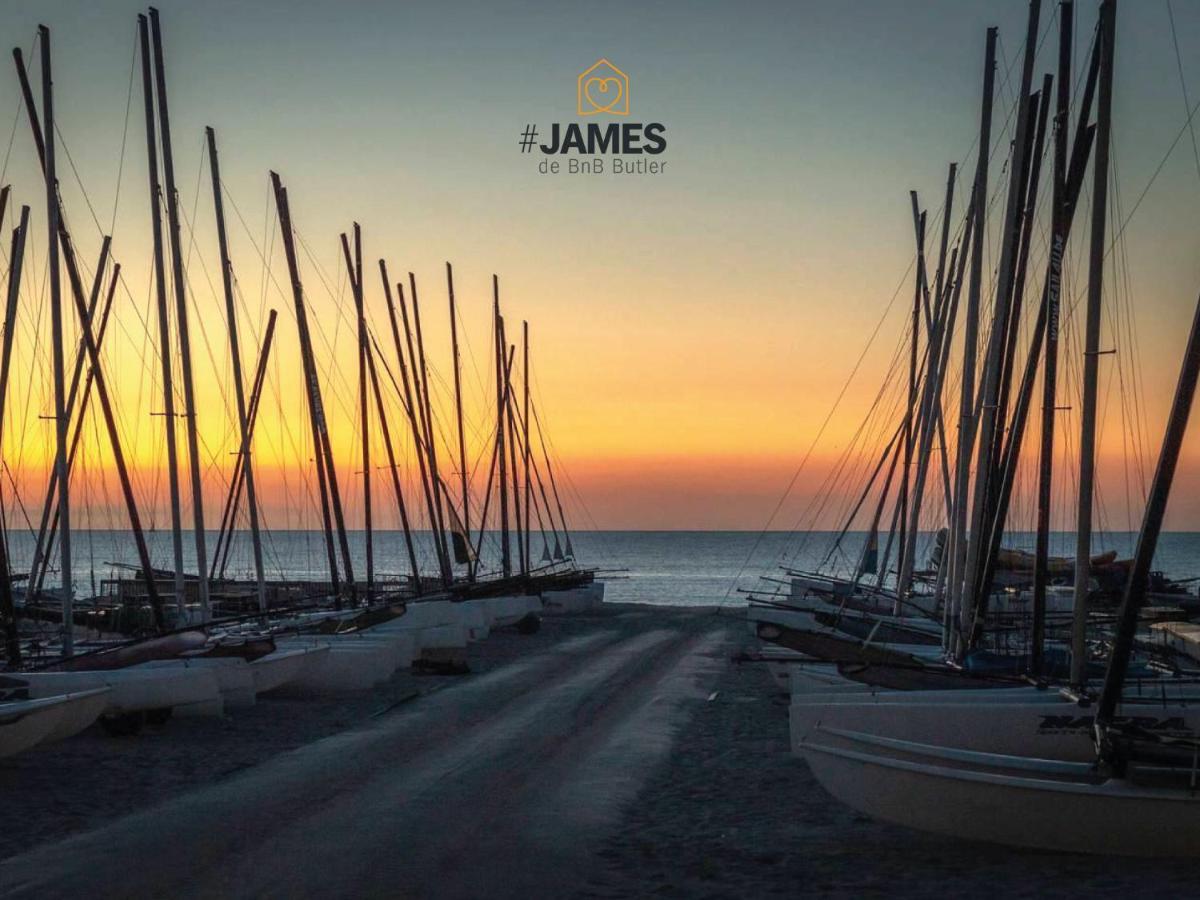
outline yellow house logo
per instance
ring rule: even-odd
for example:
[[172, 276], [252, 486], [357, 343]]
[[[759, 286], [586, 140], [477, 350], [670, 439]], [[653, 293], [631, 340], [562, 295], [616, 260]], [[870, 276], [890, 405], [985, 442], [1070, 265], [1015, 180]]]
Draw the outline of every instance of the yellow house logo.
[[577, 111], [580, 116], [587, 116], [605, 113], [624, 116], [629, 115], [629, 77], [606, 59], [602, 58], [578, 76], [577, 87]]

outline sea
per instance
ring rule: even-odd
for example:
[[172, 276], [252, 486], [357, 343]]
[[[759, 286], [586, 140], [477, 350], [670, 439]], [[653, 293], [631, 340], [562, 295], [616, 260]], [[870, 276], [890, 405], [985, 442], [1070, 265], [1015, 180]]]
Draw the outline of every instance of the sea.
[[[569, 535], [576, 563], [597, 570], [597, 577], [606, 581], [606, 599], [668, 605], [745, 605], [747, 592], [784, 591], [788, 568], [849, 574], [861, 557], [865, 533], [712, 531], [581, 531]], [[128, 531], [74, 531], [72, 536], [73, 580], [78, 597], [99, 593], [103, 579], [128, 574], [139, 558]], [[318, 531], [268, 531], [263, 538], [265, 568], [268, 579], [320, 579], [328, 576], [324, 535]], [[1154, 567], [1176, 579], [1200, 578], [1200, 532], [1172, 532], [1161, 535]], [[372, 540], [376, 577], [407, 573], [410, 567], [402, 532], [376, 531]], [[253, 557], [248, 533], [238, 531], [231, 545], [225, 574], [230, 577], [253, 578]], [[7, 537], [13, 573], [28, 572], [35, 541], [28, 530], [12, 528]], [[169, 570], [174, 555], [169, 531], [147, 532], [147, 543], [153, 566]], [[1094, 553], [1115, 550], [1122, 557], [1132, 555], [1137, 534], [1110, 532], [1093, 536]], [[365, 533], [351, 530], [347, 537], [356, 578], [365, 577]], [[428, 574], [436, 573], [432, 542], [427, 532], [414, 535], [419, 565]], [[500, 541], [496, 535], [487, 534], [482, 551], [483, 569], [498, 567]], [[535, 567], [554, 552], [553, 540], [534, 535], [530, 553]], [[1051, 554], [1074, 556], [1074, 534], [1052, 534]], [[195, 572], [196, 547], [190, 532], [183, 533], [184, 570]], [[1032, 532], [1008, 535], [1005, 545], [1031, 550], [1035, 541]], [[918, 560], [928, 559], [934, 535], [922, 533], [918, 543]], [[57, 555], [45, 585], [59, 584]], [[206, 547], [211, 560], [217, 534], [209, 533]], [[886, 544], [886, 534], [878, 541], [881, 558]]]

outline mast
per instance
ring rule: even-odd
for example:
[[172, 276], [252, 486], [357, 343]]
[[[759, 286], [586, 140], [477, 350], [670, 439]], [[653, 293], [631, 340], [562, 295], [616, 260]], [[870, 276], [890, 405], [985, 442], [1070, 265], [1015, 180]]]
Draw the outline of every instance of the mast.
[[[336, 476], [326, 441], [327, 432], [318, 374], [313, 356], [302, 287], [295, 250], [288, 200], [278, 174], [272, 171], [271, 175], [282, 237], [291, 280], [302, 364], [306, 386], [306, 394], [317, 472], [323, 524], [332, 591], [340, 599], [341, 590], [331, 517], [336, 503], [340, 519], [340, 496], [335, 494]], [[339, 527], [344, 563], [349, 563], [349, 553], [345, 541], [344, 529]], [[347, 564], [346, 577], [350, 590], [353, 590], [353, 577]]]
[[248, 419], [232, 280], [232, 264], [229, 253], [225, 225], [218, 156], [213, 127], [206, 127], [206, 134], [209, 157], [223, 286], [240, 437], [239, 460], [245, 483], [254, 559], [259, 610], [265, 611], [267, 607], [264, 570], [253, 463], [251, 459], [251, 440]]
[[[119, 481], [155, 622], [156, 628], [161, 631], [165, 626], [162, 608], [138, 510], [123, 452], [114, 414], [104, 378], [97, 343], [91, 330], [91, 316], [84, 298], [82, 282], [70, 237], [62, 213], [62, 206], [55, 187], [56, 183], [52, 177], [48, 186], [48, 200], [53, 200], [53, 214], [50, 218], [56, 226], [57, 240], [61, 244], [63, 261], [66, 267], [84, 346], [99, 399]], [[13, 56], [35, 147], [44, 176], [50, 174], [49, 157], [30, 83], [20, 48], [14, 48]], [[49, 30], [39, 25], [44, 41], [42, 45], [44, 77], [49, 74]], [[64, 492], [59, 491], [60, 521], [62, 509], [67, 505]], [[65, 521], [64, 529], [69, 531], [69, 521]]]
[[[57, 488], [57, 478], [52, 472], [35, 544], [34, 561], [31, 567], [26, 597], [36, 597], [41, 594], [50, 559], [44, 549], [51, 547], [56, 537], [59, 521], [55, 500]], [[89, 369], [78, 414], [74, 418], [74, 429], [69, 446], [67, 468], [69, 476], [72, 471], [85, 424], [85, 418], [94, 374]], [[95, 320], [95, 313], [104, 272], [107, 262], [111, 239], [107, 235], [103, 241], [89, 302], [90, 322]], [[97, 348], [102, 347], [116, 286], [119, 280], [121, 265], [115, 263], [96, 335]], [[68, 394], [67, 409], [68, 419], [72, 419], [75, 394], [73, 390]]]
[[1077, 689], [1086, 686], [1086, 644], [1093, 501], [1094, 495], [1098, 367], [1107, 197], [1115, 32], [1115, 0], [1104, 0], [1101, 5], [1098, 41], [1100, 64], [1092, 206], [1082, 399], [1080, 451], [1080, 474], [1076, 531], [1077, 535], [1074, 582], [1074, 616], [1072, 636], [1071, 685]]
[[[896, 614], [910, 593], [913, 574], [920, 512], [928, 469], [940, 401], [943, 376], [941, 350], [948, 316], [952, 329], [954, 319], [947, 315], [956, 310], [956, 306], [949, 306], [942, 301], [945, 257], [948, 242], [949, 222], [952, 211], [956, 164], [950, 163], [945, 203], [943, 209], [943, 224], [936, 281], [938, 311], [928, 335], [928, 356], [917, 458], [909, 523], [905, 534], [906, 542], [901, 549], [901, 568], [898, 579], [896, 603]], [[918, 223], [918, 233], [923, 232], [923, 217]], [[914, 215], [916, 211], [916, 194], [912, 194]]]
[[[504, 409], [506, 433], [506, 442], [509, 454], [509, 471], [511, 478], [511, 496], [513, 511], [513, 523], [515, 527], [519, 572], [523, 575], [527, 573], [527, 562], [525, 558], [521, 505], [517, 459], [516, 436], [513, 419], [512, 372], [511, 367], [505, 367], [505, 405]], [[515, 354], [515, 345], [509, 345], [507, 341], [504, 318], [500, 318], [500, 332], [501, 342], [508, 353]]]
[[531, 409], [538, 432], [539, 439], [558, 513], [565, 541], [564, 553], [569, 559], [574, 556], [569, 533], [559, 493], [557, 488], [552, 465], [549, 457], [544, 433], [536, 405], [532, 405]]
[[399, 512], [412, 574], [415, 593], [419, 595], [422, 591], [420, 573], [411, 531], [411, 527], [401, 486], [398, 465], [396, 460], [388, 421], [379, 384], [377, 370], [373, 354], [368, 353], [367, 358], [368, 370], [383, 442], [388, 460], [388, 468], [395, 498]]
[[1066, 174], [1068, 128], [1071, 97], [1070, 87], [1073, 28], [1073, 2], [1065, 0], [1060, 5], [1058, 76], [1056, 104], [1052, 196], [1052, 234], [1050, 242], [1043, 380], [1043, 388], [1037, 496], [1035, 560], [1033, 590], [1033, 617], [1031, 643], [1031, 675], [1040, 677], [1043, 665], [1051, 508], [1051, 496], [1056, 402], [1061, 285], [1065, 241], [1062, 206]]
[[[413, 316], [412, 324], [416, 335], [417, 349], [416, 364], [420, 368], [414, 368], [414, 380], [417, 398], [424, 424], [425, 448], [428, 455], [433, 504], [436, 517], [434, 526], [439, 552], [445, 561], [447, 588], [453, 583], [445, 537], [445, 528], [442, 501], [442, 488], [436, 452], [436, 440], [432, 418], [429, 380], [423, 341], [423, 335], [419, 303], [414, 273], [408, 272]], [[401, 309], [406, 331], [409, 335], [411, 359], [411, 337], [404, 298], [401, 293], [400, 299]]]
[[[379, 263], [389, 317], [389, 321], [404, 391], [403, 404], [408, 418], [413, 439], [427, 512], [443, 585], [448, 587], [452, 582], [452, 573], [441, 542], [437, 536], [437, 522], [422, 435], [421, 424], [423, 417], [419, 414], [400, 336], [390, 283], [385, 261], [380, 258]], [[407, 335], [407, 312], [404, 303], [404, 291], [402, 282], [397, 282], [396, 287], [404, 315]], [[412, 381], [416, 380], [417, 374], [413, 371]], [[408, 342], [411, 357], [411, 336]]]
[[59, 543], [61, 573], [62, 633], [62, 652], [64, 657], [72, 656], [73, 650], [73, 573], [71, 555], [69, 484], [67, 468], [67, 418], [65, 406], [65, 382], [63, 352], [63, 324], [58, 232], [60, 223], [55, 156], [55, 133], [49, 28], [40, 25], [41, 55], [45, 154], [44, 159], [44, 175], [48, 215], [48, 256], [52, 334], [52, 355], [56, 436], [55, 468], [58, 475], [58, 491], [60, 530]]
[[355, 222], [353, 226], [354, 238], [353, 258], [345, 232], [341, 234], [341, 241], [357, 314], [358, 334], [358, 368], [362, 479], [363, 483], [366, 572], [368, 601], [374, 593], [374, 575], [370, 442], [367, 385], [367, 365], [370, 352], [366, 322], [362, 275], [361, 232], [359, 223]]
[[531, 495], [530, 472], [529, 417], [530, 394], [529, 371], [529, 330], [527, 321], [523, 321], [523, 416], [522, 420], [523, 434], [523, 444], [524, 518], [525, 557], [527, 569], [532, 569], [530, 553], [530, 517]]
[[[1151, 568], [1181, 448], [1200, 375], [1200, 301], [1198, 301], [1157, 466], [1149, 495], [1138, 542], [1118, 618], [1116, 633], [1109, 659], [1095, 722], [1097, 741], [1103, 752], [1108, 744], [1105, 732], [1113, 723], [1132, 653], [1139, 615], [1144, 600]], [[1101, 79], [1101, 109], [1105, 103], [1104, 78]], [[1109, 39], [1107, 51], [1111, 53], [1112, 45]]]
[[[236, 512], [245, 478], [245, 457], [239, 457], [235, 462], [235, 469], [222, 518], [222, 532], [225, 536], [223, 548], [219, 535], [217, 552], [214, 556], [210, 577], [224, 578], [227, 564]], [[248, 402], [247, 438], [252, 442], [266, 373], [266, 367], [272, 345], [277, 315], [276, 309], [270, 309]]]
[[162, 233], [161, 206], [162, 193], [158, 172], [157, 138], [155, 120], [148, 21], [145, 15], [139, 14], [138, 19], [147, 149], [148, 170], [154, 259], [163, 409], [162, 413], [166, 434], [167, 469], [173, 556], [174, 599], [181, 616], [185, 614], [185, 604], [180, 495], [176, 434], [175, 398], [167, 291]]
[[507, 395], [506, 386], [508, 379], [504, 362], [506, 351], [503, 335], [503, 327], [499, 304], [498, 276], [493, 275], [495, 356], [496, 362], [497, 419], [496, 442], [498, 458], [498, 482], [501, 529], [502, 573], [505, 578], [511, 577], [512, 571], [511, 552], [509, 538], [507, 484], [507, 469], [505, 443], [505, 411], [507, 404]]
[[199, 446], [196, 424], [197, 413], [192, 369], [185, 279], [183, 267], [180, 224], [174, 172], [162, 41], [158, 10], [151, 6], [150, 15], [152, 32], [159, 120], [159, 129], [168, 213], [178, 336], [180, 344], [180, 364], [182, 375], [192, 500], [193, 526], [197, 565], [198, 597], [202, 618], [207, 621], [211, 616]]
[[[909, 545], [908, 532], [909, 483], [912, 476], [912, 463], [914, 436], [914, 416], [917, 403], [917, 360], [919, 343], [921, 303], [926, 280], [925, 239], [926, 216], [924, 211], [920, 211], [916, 191], [910, 191], [917, 245], [917, 260], [914, 295], [910, 327], [911, 333], [908, 380], [908, 398], [904, 424], [903, 451], [904, 461], [898, 500], [900, 572], [908, 565], [906, 556]], [[899, 590], [894, 603], [894, 614], [899, 615], [901, 611], [901, 598]], [[919, 502], [914, 507], [914, 519], [919, 518]], [[931, 349], [930, 337], [927, 335], [927, 343]]]
[[980, 130], [978, 142], [978, 160], [972, 196], [974, 231], [971, 248], [970, 271], [965, 318], [959, 416], [960, 421], [956, 458], [954, 512], [947, 549], [951, 565], [947, 607], [948, 621], [957, 626], [957, 617], [962, 607], [962, 575], [966, 562], [968, 494], [970, 483], [970, 466], [974, 435], [974, 391], [979, 325], [981, 284], [983, 272], [983, 250], [986, 237], [986, 214], [988, 202], [988, 166], [991, 143], [991, 126], [994, 86], [997, 28], [987, 28]]
[[[469, 475], [467, 468], [464, 430], [460, 355], [457, 328], [457, 318], [452, 269], [451, 263], [447, 260], [446, 265], [452, 350], [460, 477], [462, 509], [461, 521], [463, 529], [463, 540], [466, 546], [470, 547]], [[470, 560], [468, 552], [467, 567], [468, 581], [475, 581], [476, 562]]]
[[[24, 254], [30, 208], [22, 205], [19, 225], [13, 232], [9, 260], [9, 276], [4, 318], [3, 350], [0, 359], [0, 436], [3, 432], [9, 375]], [[0, 609], [4, 622], [5, 654], [7, 664], [11, 669], [20, 663], [21, 652], [15, 606], [12, 590], [11, 570], [4, 530], [0, 528]], [[9, 196], [9, 187], [5, 186], [0, 193], [0, 221]], [[2, 526], [3, 511], [0, 507], [0, 526]]]
[[[1032, 72], [1037, 45], [1040, 0], [1031, 0], [1030, 4], [1014, 140], [991, 329], [987, 346], [980, 401], [976, 470], [967, 553], [961, 588], [964, 606], [969, 601], [974, 608], [982, 601], [976, 594], [987, 530], [989, 502], [994, 493], [994, 460], [1003, 352], [1009, 327], [1014, 278], [1015, 257], [1019, 234], [1023, 184], [1022, 177], [1030, 152], [1029, 113]], [[961, 620], [967, 625], [967, 612], [964, 608]], [[960, 655], [966, 646], [960, 642]]]

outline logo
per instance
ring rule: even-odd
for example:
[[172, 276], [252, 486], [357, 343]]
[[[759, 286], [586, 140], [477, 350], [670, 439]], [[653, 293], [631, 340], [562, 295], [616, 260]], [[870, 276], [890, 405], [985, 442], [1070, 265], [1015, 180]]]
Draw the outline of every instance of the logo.
[[[602, 57], [576, 77], [576, 111], [579, 117], [602, 117], [598, 120], [554, 122], [545, 125], [529, 122], [520, 130], [518, 144], [521, 154], [537, 154], [536, 170], [540, 175], [601, 176], [629, 176], [663, 175], [667, 164], [663, 156], [667, 148], [667, 127], [660, 121], [630, 121], [630, 82], [629, 75]], [[606, 121], [606, 116], [621, 118]]]
[[624, 116], [629, 115], [629, 77], [605, 58], [601, 58], [577, 77], [577, 111], [580, 116], [587, 116], [605, 113]]

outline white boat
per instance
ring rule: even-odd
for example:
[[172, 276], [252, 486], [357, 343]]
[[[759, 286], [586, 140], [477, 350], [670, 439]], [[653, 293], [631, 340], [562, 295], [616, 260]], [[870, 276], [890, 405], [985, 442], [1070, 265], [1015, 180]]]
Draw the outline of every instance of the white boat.
[[[949, 837], [1047, 850], [1097, 854], [1157, 857], [1194, 857], [1200, 844], [1200, 794], [1185, 789], [1143, 786], [1127, 780], [1099, 776], [1092, 764], [955, 750], [921, 743], [897, 741], [846, 731], [821, 731], [801, 749], [816, 779], [832, 795], [855, 810], [880, 820]], [[832, 738], [844, 746], [835, 746], [825, 739]]]
[[549, 590], [540, 593], [545, 613], [570, 614], [584, 613], [597, 608], [603, 600], [604, 590], [604, 582], [594, 582], [580, 587], [561, 590]]
[[0, 758], [14, 755], [37, 745], [65, 739], [85, 729], [95, 722], [106, 707], [107, 687], [50, 697], [0, 702]]
[[137, 666], [122, 669], [58, 672], [17, 672], [6, 678], [23, 683], [31, 698], [42, 698], [102, 688], [110, 688], [104, 715], [114, 715], [160, 709], [177, 708], [195, 704], [197, 709], [220, 702], [220, 692], [216, 678], [211, 671], [201, 668], [144, 668]]
[[530, 614], [541, 614], [543, 610], [542, 601], [538, 595], [511, 595], [507, 596], [485, 598], [492, 620], [492, 628], [501, 628], [515, 625]]
[[[948, 748], [1008, 755], [1027, 755], [1041, 758], [1085, 762], [1094, 760], [1095, 703], [1080, 704], [1059, 691], [1026, 687], [910, 692], [846, 693], [794, 697], [789, 711], [792, 748], [798, 753], [819, 729], [862, 733], [893, 740], [914, 741]], [[1134, 724], [1147, 733], [1171, 739], [1200, 737], [1200, 693], [1194, 685], [1173, 685], [1165, 681], [1158, 690], [1147, 681], [1142, 698], [1132, 684], [1117, 710], [1120, 723]]]
[[290, 681], [280, 686], [280, 690], [289, 693], [302, 693], [331, 694], [364, 691], [390, 679], [396, 669], [396, 654], [387, 642], [361, 639], [345, 640], [336, 635], [322, 635], [313, 637], [301, 636], [277, 641], [278, 649], [304, 649], [325, 648], [328, 652], [319, 654]]
[[463, 626], [467, 628], [469, 640], [475, 642], [486, 640], [490, 634], [491, 626], [491, 618], [482, 600], [467, 600], [457, 604], [459, 617]]
[[331, 651], [327, 643], [318, 646], [278, 649], [272, 653], [252, 661], [249, 665], [253, 679], [256, 694], [264, 694], [279, 688], [298, 678], [305, 669], [314, 665]]
[[412, 655], [418, 655], [426, 650], [465, 649], [471, 640], [470, 629], [465, 622], [469, 619], [486, 624], [489, 629], [495, 625], [485, 617], [478, 617], [459, 608], [465, 604], [446, 600], [428, 600], [408, 603], [406, 614], [369, 629], [369, 634], [410, 634], [413, 641]]
[[240, 657], [188, 657], [172, 660], [159, 660], [147, 662], [133, 668], [166, 670], [189, 669], [204, 669], [210, 671], [216, 680], [221, 697], [221, 708], [214, 713], [214, 704], [187, 704], [176, 707], [176, 715], [218, 715], [227, 708], [243, 708], [255, 705], [256, 692], [253, 675], [246, 660]]

